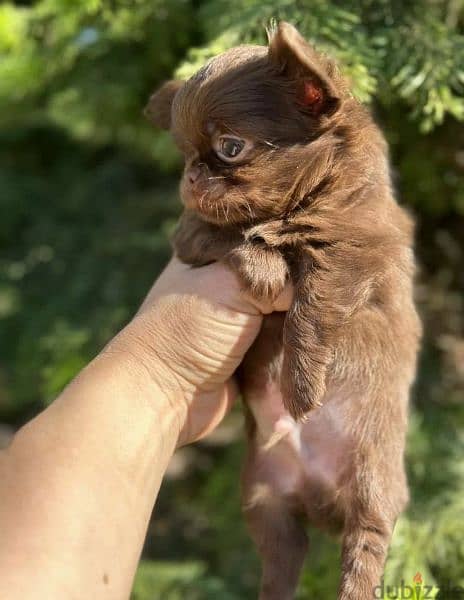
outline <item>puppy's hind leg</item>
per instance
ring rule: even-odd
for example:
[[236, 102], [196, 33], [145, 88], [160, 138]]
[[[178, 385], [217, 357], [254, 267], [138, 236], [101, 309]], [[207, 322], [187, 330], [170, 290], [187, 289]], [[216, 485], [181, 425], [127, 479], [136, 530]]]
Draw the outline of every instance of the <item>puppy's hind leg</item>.
[[291, 499], [298, 488], [299, 467], [290, 448], [285, 449], [283, 440], [279, 443], [273, 436], [276, 422], [286, 414], [282, 401], [279, 382], [282, 362], [282, 330], [285, 314], [274, 313], [265, 317], [260, 334], [247, 355], [240, 372], [240, 383], [246, 400], [249, 448], [242, 475], [242, 503], [250, 534], [255, 543], [262, 562], [262, 578], [259, 600], [292, 600], [298, 583], [299, 574], [306, 555], [308, 543], [306, 534]]
[[[376, 587], [380, 584], [391, 538], [396, 520], [407, 501], [407, 486], [402, 464], [393, 455], [389, 466], [379, 459], [376, 465], [372, 460], [358, 466], [358, 472], [354, 482], [350, 505], [346, 518], [343, 537], [342, 556], [342, 573], [338, 600], [370, 600], [375, 597]], [[396, 463], [396, 468], [391, 467]], [[385, 451], [388, 456], [388, 448]]]
[[[261, 558], [262, 570], [259, 600], [293, 600], [300, 573], [308, 548], [308, 540], [303, 525], [285, 500], [273, 497], [268, 499], [263, 498], [261, 503], [257, 498], [255, 505], [245, 505], [244, 511], [249, 531]], [[257, 493], [264, 492], [257, 487]]]

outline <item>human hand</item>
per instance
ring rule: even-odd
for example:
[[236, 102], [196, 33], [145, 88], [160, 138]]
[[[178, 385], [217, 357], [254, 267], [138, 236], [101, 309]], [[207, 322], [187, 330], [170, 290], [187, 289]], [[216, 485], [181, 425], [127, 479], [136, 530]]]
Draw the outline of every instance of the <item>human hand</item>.
[[3, 483], [0, 510], [2, 541], [0, 548], [0, 598], [39, 598], [62, 599], [79, 590], [79, 598], [128, 598], [156, 495], [175, 446], [194, 441], [212, 430], [222, 418], [237, 394], [232, 375], [260, 330], [263, 314], [289, 308], [292, 293], [290, 287], [272, 304], [261, 304], [246, 295], [232, 271], [220, 263], [193, 269], [173, 259], [158, 279], [134, 318], [43, 412], [19, 430], [9, 448], [0, 453], [0, 479]]
[[206, 435], [221, 421], [237, 395], [237, 386], [232, 376], [260, 330], [263, 314], [287, 310], [291, 303], [292, 289], [288, 285], [276, 300], [258, 302], [243, 291], [236, 276], [222, 264], [217, 263], [193, 269], [174, 258], [159, 277], [133, 320], [108, 346], [109, 351], [117, 350], [129, 354], [144, 370], [157, 385], [176, 414], [179, 431], [179, 445], [194, 441]]

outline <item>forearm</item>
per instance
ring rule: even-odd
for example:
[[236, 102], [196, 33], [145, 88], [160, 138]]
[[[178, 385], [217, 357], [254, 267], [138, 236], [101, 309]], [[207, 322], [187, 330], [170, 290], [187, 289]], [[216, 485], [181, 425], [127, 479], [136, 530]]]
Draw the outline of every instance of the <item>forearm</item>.
[[99, 598], [124, 599], [128, 597], [155, 498], [168, 462], [176, 445], [179, 429], [179, 416], [142, 366], [120, 350], [102, 354], [90, 364], [50, 407], [21, 430], [0, 462], [0, 480], [2, 484], [0, 512], [0, 597], [25, 600], [39, 598]]

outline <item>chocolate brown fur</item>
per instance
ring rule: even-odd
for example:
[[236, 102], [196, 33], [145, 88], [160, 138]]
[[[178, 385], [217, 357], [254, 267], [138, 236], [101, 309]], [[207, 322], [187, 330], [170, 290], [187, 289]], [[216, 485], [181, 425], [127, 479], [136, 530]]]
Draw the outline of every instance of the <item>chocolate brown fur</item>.
[[[242, 45], [217, 58], [186, 83], [172, 82], [151, 98], [148, 113], [157, 124], [169, 126], [187, 161], [180, 191], [186, 208], [174, 240], [176, 252], [183, 261], [197, 266], [221, 259], [237, 272], [248, 291], [258, 298], [276, 298], [289, 278], [295, 287], [294, 301], [286, 316], [270, 314], [241, 368], [240, 383], [248, 408], [250, 446], [243, 476], [244, 512], [264, 564], [260, 600], [292, 599], [308, 545], [301, 517], [320, 527], [343, 532], [342, 574], [338, 600], [369, 600], [380, 579], [394, 523], [408, 496], [403, 461], [409, 389], [414, 377], [420, 329], [412, 298], [413, 263], [411, 220], [393, 198], [385, 140], [367, 110], [354, 99], [332, 61], [316, 53], [289, 24], [281, 23], [271, 38], [269, 48]], [[211, 146], [229, 135], [245, 140], [246, 159], [230, 164], [222, 162]]]

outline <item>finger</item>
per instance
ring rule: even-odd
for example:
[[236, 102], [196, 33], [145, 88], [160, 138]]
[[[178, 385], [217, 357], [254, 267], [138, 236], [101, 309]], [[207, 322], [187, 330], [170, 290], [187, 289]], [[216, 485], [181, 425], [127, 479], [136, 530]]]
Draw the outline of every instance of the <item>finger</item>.
[[223, 420], [232, 407], [238, 397], [238, 387], [236, 383], [233, 379], [229, 379], [224, 386], [217, 398], [214, 408], [211, 410], [209, 423], [196, 439], [203, 438], [213, 431]]
[[222, 421], [232, 407], [238, 396], [238, 387], [235, 380], [231, 379], [223, 387], [208, 394], [202, 394], [196, 398], [190, 406], [187, 420], [181, 432], [178, 444], [180, 446], [197, 441], [203, 438], [213, 431]]

